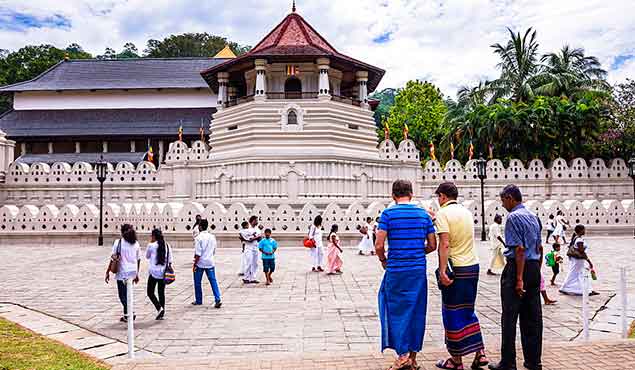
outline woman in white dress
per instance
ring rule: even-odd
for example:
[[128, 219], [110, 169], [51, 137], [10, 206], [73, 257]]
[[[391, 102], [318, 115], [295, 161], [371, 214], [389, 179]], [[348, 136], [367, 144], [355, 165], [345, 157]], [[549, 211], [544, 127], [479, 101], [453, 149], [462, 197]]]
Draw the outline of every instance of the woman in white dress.
[[555, 238], [555, 243], [560, 243], [560, 238], [562, 238], [562, 244], [566, 243], [565, 233], [566, 229], [570, 226], [569, 221], [565, 217], [563, 211], [559, 210], [556, 216], [556, 226], [553, 232], [554, 240]]
[[312, 261], [312, 272], [323, 272], [324, 270], [322, 266], [324, 255], [322, 236], [322, 219], [321, 215], [317, 215], [314, 220], [313, 225], [310, 226], [308, 234], [309, 239], [312, 239], [315, 243], [315, 247], [310, 249]]
[[[569, 270], [566, 278], [560, 289], [560, 293], [568, 295], [583, 295], [583, 276], [587, 261], [590, 269], [593, 270], [593, 265], [586, 252], [588, 248], [588, 243], [582, 238], [585, 234], [585, 228], [582, 224], [575, 227], [575, 233], [571, 241], [567, 255], [569, 256]], [[597, 295], [598, 293], [592, 290], [590, 280], [588, 280], [590, 295]]]
[[362, 237], [358, 245], [359, 255], [374, 254], [373, 231], [373, 229], [370, 223], [373, 219], [369, 217], [364, 225], [358, 229], [362, 235]]

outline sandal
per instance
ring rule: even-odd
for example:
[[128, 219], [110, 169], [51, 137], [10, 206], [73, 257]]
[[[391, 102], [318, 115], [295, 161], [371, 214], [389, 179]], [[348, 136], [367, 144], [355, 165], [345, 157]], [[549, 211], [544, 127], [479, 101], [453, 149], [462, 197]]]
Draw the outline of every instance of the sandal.
[[472, 362], [471, 369], [476, 370], [486, 366], [490, 363], [489, 362], [484, 352], [479, 352], [475, 357], [474, 361]]
[[[447, 360], [440, 360], [436, 363], [436, 367], [440, 369], [455, 370], [464, 370], [463, 364], [458, 364], [454, 362], [452, 358], [448, 358]], [[451, 365], [452, 367], [449, 366]]]
[[413, 361], [408, 357], [401, 358], [397, 358], [388, 370], [417, 370], [413, 366]]

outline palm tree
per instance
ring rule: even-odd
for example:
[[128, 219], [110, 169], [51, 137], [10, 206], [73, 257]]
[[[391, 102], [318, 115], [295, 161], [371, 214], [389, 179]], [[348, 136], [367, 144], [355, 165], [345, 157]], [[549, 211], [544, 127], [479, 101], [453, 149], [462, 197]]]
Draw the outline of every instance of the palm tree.
[[501, 70], [501, 75], [498, 79], [491, 82], [491, 87], [494, 94], [494, 100], [508, 97], [517, 102], [526, 101], [533, 97], [534, 93], [531, 83], [531, 78], [539, 71], [538, 54], [537, 50], [539, 45], [536, 39], [536, 32], [530, 28], [525, 31], [524, 35], [514, 32], [508, 28], [511, 37], [505, 45], [498, 43], [491, 46], [496, 54], [498, 54], [501, 60], [498, 66]]
[[457, 103], [458, 105], [467, 109], [472, 110], [477, 106], [481, 104], [489, 104], [494, 102], [490, 100], [494, 94], [492, 90], [491, 83], [490, 81], [481, 81], [474, 87], [464, 86], [460, 87], [457, 93]]
[[536, 93], [553, 96], [565, 96], [570, 97], [582, 91], [594, 90], [598, 91], [609, 92], [610, 86], [606, 81], [607, 72], [601, 68], [601, 64], [597, 58], [593, 56], [585, 56], [583, 48], [572, 48], [565, 44], [559, 52], [546, 54], [540, 59], [543, 64], [542, 69], [538, 75], [534, 79]]

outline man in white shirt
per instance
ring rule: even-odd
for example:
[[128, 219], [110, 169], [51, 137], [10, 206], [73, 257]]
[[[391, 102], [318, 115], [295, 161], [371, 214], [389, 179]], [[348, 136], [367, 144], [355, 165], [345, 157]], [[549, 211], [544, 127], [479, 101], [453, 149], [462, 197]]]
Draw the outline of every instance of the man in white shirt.
[[503, 234], [501, 226], [502, 222], [502, 215], [496, 214], [494, 218], [494, 223], [489, 227], [490, 257], [490, 261], [487, 273], [487, 275], [497, 275], [492, 271], [495, 270], [504, 268], [505, 263], [505, 259], [502, 253], [502, 249], [505, 248], [505, 242], [503, 238]]
[[202, 219], [199, 224], [200, 233], [195, 239], [195, 251], [193, 268], [194, 276], [195, 300], [191, 305], [202, 305], [202, 290], [201, 283], [203, 274], [206, 274], [212, 288], [215, 300], [215, 308], [221, 308], [221, 295], [215, 275], [215, 252], [217, 245], [216, 237], [208, 231], [208, 220]]
[[245, 238], [245, 250], [244, 252], [246, 265], [245, 267], [243, 283], [247, 284], [260, 283], [255, 279], [258, 268], [259, 252], [258, 247], [258, 243], [262, 238], [261, 230], [258, 227], [258, 217], [254, 215], [249, 218], [249, 228], [247, 234], [248, 238]]

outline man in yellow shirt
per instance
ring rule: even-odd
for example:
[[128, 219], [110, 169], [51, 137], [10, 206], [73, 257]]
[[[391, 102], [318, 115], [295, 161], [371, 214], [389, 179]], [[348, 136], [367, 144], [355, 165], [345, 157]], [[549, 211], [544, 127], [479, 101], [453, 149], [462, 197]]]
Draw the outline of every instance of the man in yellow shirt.
[[436, 366], [443, 369], [454, 369], [463, 368], [462, 357], [475, 352], [472, 368], [487, 366], [488, 362], [485, 352], [479, 321], [475, 314], [475, 304], [479, 275], [479, 264], [474, 245], [473, 217], [469, 210], [457, 203], [458, 190], [454, 183], [448, 182], [440, 184], [435, 193], [438, 197], [441, 209], [436, 213], [435, 224], [439, 238], [439, 269], [438, 274], [442, 297], [442, 315], [445, 331], [447, 349], [451, 357], [445, 360], [440, 360]]

